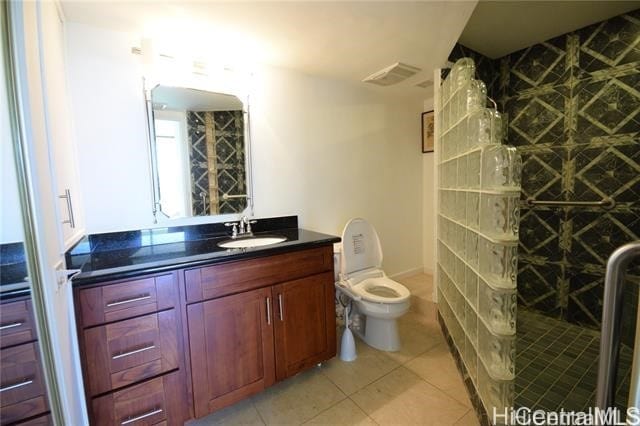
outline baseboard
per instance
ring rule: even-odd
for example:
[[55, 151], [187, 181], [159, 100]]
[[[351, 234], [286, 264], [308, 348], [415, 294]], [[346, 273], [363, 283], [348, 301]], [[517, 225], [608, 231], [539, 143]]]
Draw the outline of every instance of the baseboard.
[[390, 278], [395, 280], [400, 279], [406, 278], [412, 276], [422, 273], [423, 273], [424, 268], [422, 267], [416, 267], [418, 268], [414, 268], [401, 272], [391, 275]]
[[433, 276], [434, 274], [434, 272], [432, 268], [428, 267], [424, 266], [426, 267], [423, 267], [423, 272], [424, 274]]

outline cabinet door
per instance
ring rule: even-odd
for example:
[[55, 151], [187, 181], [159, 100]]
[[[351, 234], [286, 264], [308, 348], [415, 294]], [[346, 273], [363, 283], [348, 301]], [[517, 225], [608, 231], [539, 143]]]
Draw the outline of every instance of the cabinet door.
[[278, 380], [282, 380], [316, 364], [336, 355], [336, 342], [334, 292], [333, 272], [327, 272], [301, 279], [280, 284], [273, 287], [274, 300], [276, 315], [275, 325], [276, 365], [276, 376]]
[[274, 383], [273, 316], [271, 288], [269, 287], [186, 306], [187, 310], [195, 416], [200, 417], [268, 387]]

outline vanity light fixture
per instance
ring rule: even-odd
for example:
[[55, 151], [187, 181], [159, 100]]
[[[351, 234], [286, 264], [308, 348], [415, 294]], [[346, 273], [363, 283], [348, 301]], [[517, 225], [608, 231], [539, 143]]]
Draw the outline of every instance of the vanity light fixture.
[[396, 84], [409, 78], [421, 71], [421, 69], [413, 66], [398, 62], [377, 72], [369, 76], [362, 80], [364, 82], [384, 86], [388, 86]]

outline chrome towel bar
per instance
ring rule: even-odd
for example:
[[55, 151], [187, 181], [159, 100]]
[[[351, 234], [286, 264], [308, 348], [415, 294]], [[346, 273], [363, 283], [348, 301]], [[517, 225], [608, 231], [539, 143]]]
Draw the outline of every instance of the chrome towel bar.
[[571, 206], [594, 207], [602, 207], [608, 209], [615, 207], [616, 203], [614, 199], [610, 198], [604, 198], [600, 201], [552, 201], [536, 200], [533, 198], [529, 198], [526, 200], [526, 204], [531, 207], [536, 205], [559, 206]]

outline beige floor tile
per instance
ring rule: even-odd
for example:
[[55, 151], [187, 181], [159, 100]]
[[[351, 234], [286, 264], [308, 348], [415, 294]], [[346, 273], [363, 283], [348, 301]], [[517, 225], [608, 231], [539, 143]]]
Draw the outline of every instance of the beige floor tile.
[[316, 425], [349, 426], [349, 425], [358, 426], [374, 426], [377, 424], [350, 399], [345, 399], [334, 406], [323, 412], [305, 424]]
[[322, 371], [344, 394], [349, 395], [378, 379], [400, 365], [382, 351], [377, 350], [369, 346], [356, 337], [356, 342], [357, 360], [350, 362], [345, 362], [340, 360], [339, 356], [325, 363], [322, 368]]
[[250, 399], [248, 399], [237, 403], [224, 409], [202, 418], [188, 422], [187, 421], [187, 426], [202, 426], [225, 425], [264, 425], [264, 423], [261, 419], [258, 412]]
[[406, 364], [405, 366], [428, 382], [463, 404], [470, 408], [472, 407], [462, 378], [457, 368], [454, 360], [446, 344], [440, 344], [415, 358]]
[[387, 375], [351, 396], [352, 400], [377, 423], [383, 425], [452, 425], [467, 413], [468, 408], [461, 404], [404, 367], [400, 367]]
[[317, 415], [346, 397], [319, 369], [315, 368], [311, 370], [288, 379], [264, 391], [253, 398], [254, 403], [262, 419], [268, 424], [288, 425], [293, 424], [301, 424]]
[[396, 352], [387, 352], [388, 356], [392, 358], [399, 363], [403, 364], [444, 341], [440, 328], [436, 323], [429, 320], [421, 315], [413, 313], [409, 313], [398, 319], [398, 324], [401, 346], [400, 350]]
[[480, 426], [480, 424], [477, 418], [476, 412], [472, 409], [467, 412], [467, 414], [455, 423], [455, 426]]

